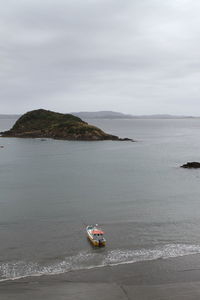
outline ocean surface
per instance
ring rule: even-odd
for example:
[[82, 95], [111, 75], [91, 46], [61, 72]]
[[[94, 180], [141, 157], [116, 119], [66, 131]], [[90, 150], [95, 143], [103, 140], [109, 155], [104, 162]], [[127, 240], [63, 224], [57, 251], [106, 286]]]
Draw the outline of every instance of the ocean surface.
[[[137, 142], [104, 141], [100, 142], [90, 142], [8, 138], [0, 138], [0, 174], [0, 281], [29, 276], [52, 275], [75, 270], [167, 258], [200, 253], [200, 170], [187, 170], [179, 167], [187, 161], [200, 161], [200, 119], [189, 119], [157, 120], [153, 119], [111, 120], [89, 120], [92, 124], [96, 125], [108, 132], [123, 137], [134, 138]], [[85, 225], [97, 223], [106, 231], [107, 247], [94, 249], [86, 238]], [[0, 119], [0, 131], [8, 129], [12, 126], [15, 120]]]

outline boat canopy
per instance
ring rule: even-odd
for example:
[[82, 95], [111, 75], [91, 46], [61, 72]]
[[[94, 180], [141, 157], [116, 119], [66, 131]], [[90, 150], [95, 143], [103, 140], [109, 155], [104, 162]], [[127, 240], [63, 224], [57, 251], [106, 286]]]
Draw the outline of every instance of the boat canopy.
[[104, 232], [103, 231], [98, 229], [94, 229], [92, 232], [92, 234], [104, 234]]

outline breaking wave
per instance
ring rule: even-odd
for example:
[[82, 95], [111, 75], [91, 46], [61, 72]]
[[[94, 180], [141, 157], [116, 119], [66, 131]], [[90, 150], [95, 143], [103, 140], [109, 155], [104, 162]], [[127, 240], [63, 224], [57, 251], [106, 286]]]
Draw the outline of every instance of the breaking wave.
[[145, 248], [136, 250], [116, 249], [101, 253], [94, 253], [85, 251], [81, 252], [76, 255], [68, 257], [61, 261], [57, 261], [51, 264], [41, 265], [36, 262], [29, 262], [23, 261], [1, 263], [0, 267], [0, 281], [11, 280], [32, 276], [53, 275], [60, 274], [74, 270], [88, 269], [107, 266], [112, 266], [122, 264], [127, 264], [144, 261], [172, 258], [188, 255], [200, 253], [200, 245], [174, 244], [168, 244], [163, 246], [150, 249], [145, 249]]

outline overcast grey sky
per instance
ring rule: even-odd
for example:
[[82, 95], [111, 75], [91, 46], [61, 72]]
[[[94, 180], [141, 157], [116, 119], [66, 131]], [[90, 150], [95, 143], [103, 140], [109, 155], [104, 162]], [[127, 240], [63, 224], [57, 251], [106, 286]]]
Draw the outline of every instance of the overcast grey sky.
[[111, 110], [135, 114], [146, 114], [163, 113], [193, 115], [200, 115], [200, 0], [55, 0], [1, 0], [0, 19], [0, 60], [1, 64], [0, 73], [0, 113], [23, 113], [29, 110], [40, 108], [44, 108], [62, 112], [83, 111]]

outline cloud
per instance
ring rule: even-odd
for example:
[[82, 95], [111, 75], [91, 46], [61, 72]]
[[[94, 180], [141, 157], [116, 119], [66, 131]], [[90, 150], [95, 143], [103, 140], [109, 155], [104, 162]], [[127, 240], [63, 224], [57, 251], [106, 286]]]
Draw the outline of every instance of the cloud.
[[58, 1], [45, 0], [41, 1], [9, 0], [3, 2], [0, 14], [0, 85], [1, 113], [19, 112], [40, 107], [66, 112], [79, 110], [118, 110], [135, 114], [152, 113], [165, 113], [196, 114], [198, 105], [199, 81], [200, 77], [199, 70], [200, 61], [199, 18], [198, 13], [200, 5], [197, 0], [189, 1], [170, 0], [166, 2], [155, 0], [130, 1], [112, 0], [88, 0], [84, 1], [76, 0]]

